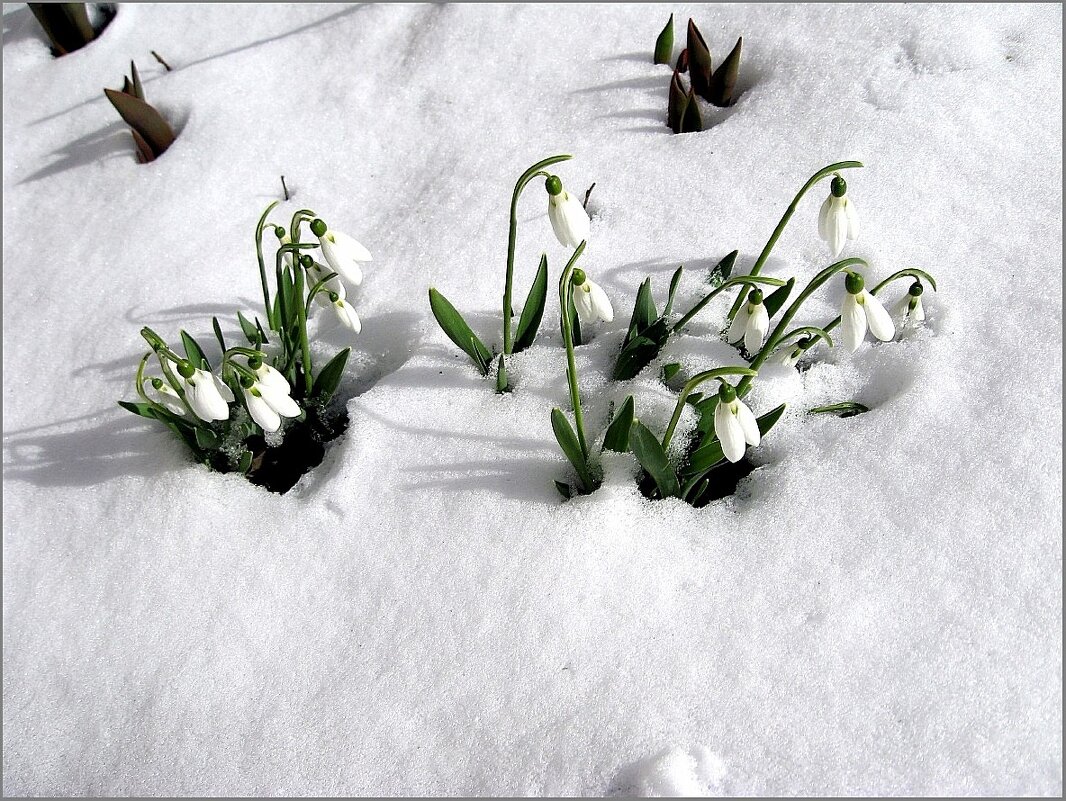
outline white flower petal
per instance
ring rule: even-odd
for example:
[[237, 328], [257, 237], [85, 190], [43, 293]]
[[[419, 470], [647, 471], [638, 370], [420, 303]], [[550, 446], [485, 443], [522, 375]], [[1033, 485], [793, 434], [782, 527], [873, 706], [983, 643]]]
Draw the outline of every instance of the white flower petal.
[[846, 292], [841, 311], [841, 334], [840, 341], [849, 352], [855, 352], [859, 347], [865, 337], [867, 325], [866, 314], [858, 303], [855, 295]]
[[549, 196], [549, 218], [554, 232], [558, 240], [564, 247], [575, 248], [583, 241], [587, 241], [590, 233], [590, 218], [580, 202], [574, 197], [564, 190], [559, 195]]
[[158, 390], [153, 386], [151, 382], [148, 382], [146, 393], [154, 400], [172, 413], [178, 416], [186, 416], [187, 412], [185, 407], [181, 401], [180, 397], [172, 387], [164, 381]]
[[838, 257], [844, 248], [847, 239], [848, 225], [847, 216], [843, 208], [843, 204], [839, 202], [834, 202], [827, 221], [828, 240], [833, 259]]
[[219, 377], [213, 373], [210, 374], [215, 386], [218, 391], [220, 396], [228, 403], [235, 401], [235, 397], [232, 391], [226, 383]]
[[922, 298], [921, 296], [918, 296], [915, 308], [911, 313], [912, 318], [916, 321], [921, 322], [926, 319]]
[[859, 222], [857, 213], [855, 207], [855, 203], [845, 196], [843, 199], [844, 203], [844, 210], [847, 221], [847, 239], [852, 240], [857, 239], [859, 231]]
[[281, 425], [281, 420], [278, 414], [263, 397], [258, 397], [252, 390], [244, 391], [244, 396], [249, 413], [255, 422], [265, 431], [269, 433], [277, 432]]
[[829, 213], [833, 204], [833, 196], [830, 194], [823, 203], [820, 208], [818, 220], [818, 229], [820, 238], [826, 241], [830, 239], [828, 224]]
[[752, 446], [757, 446], [760, 441], [760, 433], [757, 421], [754, 415], [746, 404], [738, 398], [735, 402], [736, 410], [736, 417], [739, 423], [744, 436], [745, 441]]
[[893, 305], [892, 314], [901, 318], [906, 318], [909, 313], [909, 306], [911, 298], [908, 292], [898, 302]]
[[580, 321], [583, 324], [591, 324], [597, 319], [592, 297], [590, 283], [587, 279], [584, 283], [575, 287], [574, 285], [572, 294], [574, 306]]
[[875, 337], [882, 341], [891, 341], [895, 335], [895, 327], [890, 316], [881, 303], [875, 296], [864, 290], [862, 294], [863, 306], [870, 331]]
[[218, 420], [226, 420], [229, 416], [229, 407], [217, 388], [212, 374], [197, 368], [192, 377], [184, 379], [186, 400], [193, 411], [199, 418], [207, 422]]
[[320, 243], [323, 255], [331, 271], [337, 273], [343, 278], [354, 285], [359, 285], [362, 281], [362, 272], [359, 266], [359, 262], [368, 262], [372, 260], [370, 253], [357, 241], [339, 231], [327, 230], [324, 235], [318, 238]]
[[344, 299], [340, 299], [335, 303], [331, 304], [340, 323], [357, 334], [361, 331], [361, 322], [354, 308]]
[[742, 460], [745, 450], [745, 437], [740, 424], [735, 415], [728, 405], [719, 402], [715, 409], [714, 424], [715, 433], [719, 440], [724, 454], [729, 461], [734, 463]]
[[589, 279], [585, 279], [591, 289], [589, 294], [594, 314], [601, 320], [605, 322], [609, 322], [613, 321], [614, 314], [613, 307], [609, 298], [604, 290], [597, 284]]
[[762, 345], [769, 328], [769, 318], [767, 310], [764, 304], [760, 303], [754, 307], [745, 330], [744, 339], [745, 347], [750, 354], [756, 354]]
[[733, 343], [737, 342], [744, 336], [750, 315], [749, 309], [749, 305], [746, 301], [738, 310], [727, 332], [726, 337], [728, 342]]
[[284, 375], [274, 368], [263, 362], [256, 372], [259, 382], [265, 385], [276, 387], [287, 394], [292, 390]]
[[284, 390], [278, 387], [257, 382], [255, 387], [269, 406], [282, 417], [297, 417], [302, 413], [299, 405], [289, 396], [287, 386]]

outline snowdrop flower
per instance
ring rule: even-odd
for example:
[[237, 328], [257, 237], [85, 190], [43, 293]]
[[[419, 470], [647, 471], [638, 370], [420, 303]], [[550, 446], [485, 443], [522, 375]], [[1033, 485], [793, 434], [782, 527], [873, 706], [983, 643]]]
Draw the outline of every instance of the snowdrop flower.
[[719, 390], [719, 402], [715, 409], [714, 422], [714, 431], [720, 442], [724, 454], [729, 461], [735, 463], [743, 458], [747, 445], [756, 446], [760, 443], [760, 433], [756, 419], [750, 409], [737, 397], [735, 388], [723, 381]]
[[344, 279], [357, 286], [362, 282], [362, 274], [359, 264], [372, 261], [372, 256], [363, 245], [348, 235], [328, 228], [322, 220], [315, 218], [311, 224], [312, 233], [317, 236], [325, 259], [332, 271], [337, 273]]
[[246, 405], [253, 420], [267, 433], [276, 432], [281, 426], [281, 417], [291, 418], [298, 417], [301, 413], [300, 407], [290, 396], [287, 381], [283, 389], [274, 383], [246, 378], [242, 379], [242, 388]]
[[820, 237], [829, 243], [830, 250], [834, 259], [838, 257], [844, 248], [845, 240], [855, 240], [858, 234], [858, 220], [854, 205], [846, 195], [847, 188], [844, 179], [838, 175], [831, 181], [831, 192], [822, 205], [819, 214], [818, 224]]
[[911, 285], [907, 294], [898, 302], [893, 310], [895, 314], [905, 321], [921, 322], [925, 320], [925, 314], [922, 302], [923, 286], [918, 280]]
[[290, 385], [281, 372], [270, 366], [264, 363], [261, 357], [249, 357], [247, 361], [249, 369], [256, 373], [257, 379], [261, 383], [275, 387], [287, 394], [291, 392]]
[[223, 381], [211, 372], [193, 367], [189, 362], [180, 362], [177, 369], [183, 381], [186, 401], [196, 416], [207, 422], [229, 419], [228, 403], [234, 401], [233, 393]]
[[791, 346], [778, 350], [769, 361], [772, 364], [777, 364], [787, 367], [791, 367], [795, 366], [805, 353], [810, 344], [810, 338], [804, 337]]
[[552, 175], [547, 178], [545, 186], [549, 196], [548, 214], [554, 232], [558, 240], [564, 247], [575, 248], [583, 241], [587, 241], [590, 229], [590, 218], [579, 200], [564, 190], [560, 177]]
[[754, 354], [758, 352], [769, 329], [769, 316], [763, 301], [763, 292], [757, 288], [749, 293], [748, 302], [739, 309], [727, 333], [727, 337], [730, 342], [735, 342], [743, 338], [745, 348], [749, 353]]
[[361, 331], [361, 322], [354, 308], [342, 297], [337, 293], [330, 293], [330, 304], [341, 324], [352, 331], [357, 334]]
[[583, 270], [575, 269], [572, 274], [573, 294], [574, 307], [582, 324], [589, 324], [599, 320], [606, 322], [612, 322], [614, 314], [613, 308], [609, 298], [602, 288], [586, 276]]
[[895, 328], [890, 316], [878, 299], [864, 289], [864, 278], [857, 273], [849, 272], [845, 280], [846, 292], [841, 311], [842, 344], [851, 352], [855, 352], [863, 341], [868, 327], [871, 333], [880, 341], [891, 341], [895, 335]]
[[161, 405], [173, 414], [182, 417], [186, 416], [186, 409], [177, 392], [166, 382], [156, 377], [151, 379], [149, 388], [146, 393], [153, 400]]
[[[325, 307], [329, 307], [333, 303], [330, 299], [330, 293], [336, 294], [343, 300], [346, 296], [346, 291], [343, 284], [335, 274], [325, 282], [322, 287], [315, 295], [316, 302]], [[309, 258], [310, 264], [308, 268], [309, 283], [312, 287], [334, 272]]]
[[[291, 239], [286, 229], [281, 226], [275, 226], [275, 234], [279, 241], [279, 247], [291, 244]], [[291, 268], [293, 264], [292, 253], [291, 251], [286, 251], [282, 258], [285, 265]]]

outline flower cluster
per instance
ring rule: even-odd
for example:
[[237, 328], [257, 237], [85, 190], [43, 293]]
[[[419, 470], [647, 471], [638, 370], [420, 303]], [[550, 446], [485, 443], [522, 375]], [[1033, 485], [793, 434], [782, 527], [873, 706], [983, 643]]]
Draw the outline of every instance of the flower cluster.
[[[140, 402], [119, 402], [125, 409], [165, 424], [191, 448], [197, 460], [221, 472], [236, 470], [251, 476], [271, 444], [266, 435], [286, 437], [293, 433], [321, 441], [332, 428], [325, 409], [339, 384], [350, 350], [345, 347], [316, 372], [308, 332], [308, 319], [315, 305], [332, 308], [339, 322], [357, 333], [360, 327], [358, 315], [348, 301], [346, 285], [357, 286], [362, 280], [361, 265], [371, 261], [371, 255], [359, 242], [330, 228], [309, 209], [295, 212], [288, 228], [272, 225], [279, 244], [275, 257], [275, 280], [273, 298], [262, 249], [266, 220], [276, 203], [266, 209], [256, 228], [256, 247], [263, 293], [266, 326], [256, 317], [253, 323], [238, 312], [238, 321], [247, 345], [229, 345], [216, 318], [212, 326], [222, 355], [215, 370], [200, 343], [182, 330], [183, 355], [147, 326], [141, 333], [151, 349], [142, 359], [134, 381]], [[302, 225], [308, 224], [318, 243], [300, 241]], [[145, 369], [154, 355], [161, 375], [148, 376]], [[318, 263], [308, 251], [320, 250], [325, 264]], [[295, 424], [290, 432], [286, 420]]]

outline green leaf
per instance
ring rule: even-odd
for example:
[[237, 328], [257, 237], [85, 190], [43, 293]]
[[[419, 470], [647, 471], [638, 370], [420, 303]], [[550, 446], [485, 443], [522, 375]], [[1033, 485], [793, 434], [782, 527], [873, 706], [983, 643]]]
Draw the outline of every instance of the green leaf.
[[626, 399], [606, 431], [602, 450], [623, 453], [629, 450], [630, 431], [634, 418], [634, 400], [631, 394]]
[[548, 269], [546, 255], [542, 254], [539, 267], [531, 289], [526, 299], [518, 325], [514, 342], [512, 352], [517, 353], [529, 347], [533, 342], [542, 320], [545, 307], [548, 284]]
[[640, 286], [634, 304], [634, 308], [629, 327], [641, 332], [659, 317], [652, 297], [651, 284], [651, 278], [647, 277]]
[[734, 250], [720, 261], [710, 272], [708, 278], [708, 282], [712, 288], [717, 288], [729, 278], [731, 274], [738, 255], [738, 251]]
[[650, 430], [639, 421], [635, 421], [631, 427], [630, 440], [630, 447], [643, 468], [654, 481], [662, 498], [677, 497], [681, 494], [679, 483], [660, 442]]
[[241, 328], [246, 338], [253, 346], [257, 344], [259, 335], [256, 325], [247, 320], [242, 313], [238, 311], [238, 320]]
[[346, 347], [335, 355], [320, 371], [312, 386], [311, 397], [326, 402], [331, 398], [340, 383], [351, 349]]
[[[718, 438], [714, 437], [691, 453], [691, 457], [684, 471], [686, 475], [700, 475], [726, 459]], [[756, 419], [761, 436], [765, 436], [779, 420], [785, 411], [787, 405], [783, 404]]]
[[182, 329], [180, 333], [187, 359], [194, 367], [210, 371], [212, 369], [204, 353], [194, 338]]
[[683, 266], [679, 266], [672, 276], [669, 289], [667, 302], [663, 310], [662, 316], [665, 317], [670, 314], [683, 271]]
[[227, 347], [217, 317], [212, 317], [212, 325], [214, 333], [223, 353], [227, 352]]
[[790, 278], [786, 284], [780, 287], [764, 299], [764, 304], [768, 315], [771, 319], [783, 305], [788, 297], [795, 284], [795, 278]]
[[497, 394], [501, 394], [512, 391], [509, 385], [504, 356], [501, 352], [499, 356], [496, 383], [496, 390]]
[[435, 318], [442, 329], [453, 342], [471, 357], [483, 375], [487, 375], [492, 355], [472, 331], [463, 318], [446, 298], [434, 288], [429, 288], [430, 305]]
[[194, 434], [197, 445], [202, 449], [207, 450], [212, 450], [217, 449], [220, 443], [218, 435], [214, 432], [208, 429], [201, 427], [194, 428]]
[[237, 471], [243, 474], [247, 474], [251, 467], [253, 459], [252, 451], [246, 450], [241, 455], [238, 464]]
[[166, 151], [176, 138], [170, 126], [157, 110], [147, 103], [132, 95], [105, 87], [104, 93], [127, 124], [143, 138], [156, 158]]
[[156, 419], [155, 409], [150, 404], [142, 402], [138, 402], [118, 401], [118, 405], [130, 412], [149, 419]]
[[571, 298], [569, 305], [571, 332], [571, 337], [575, 347], [583, 344], [581, 325], [579, 316]]
[[614, 375], [615, 380], [627, 380], [635, 377], [658, 356], [669, 337], [669, 327], [663, 318], [655, 321], [623, 347], [616, 361]]
[[260, 336], [260, 342], [264, 344], [269, 343], [269, 339], [266, 334], [257, 316], [255, 319], [256, 327]]
[[677, 375], [681, 368], [680, 364], [675, 362], [663, 366], [663, 377], [662, 379], [664, 384], [668, 384], [673, 377]]
[[741, 36], [732, 50], [711, 77], [708, 94], [708, 98], [715, 106], [726, 107], [733, 105], [733, 96], [739, 72], [740, 60], [743, 40]]
[[667, 23], [656, 40], [653, 60], [655, 64], [669, 64], [672, 59], [672, 54], [674, 42], [673, 25], [673, 14], [671, 14]]
[[560, 447], [575, 469], [585, 490], [590, 492], [593, 485], [589, 471], [576, 434], [566, 417], [560, 409], [554, 408], [551, 413], [551, 420], [553, 431]]
[[681, 122], [681, 133], [700, 132], [704, 129], [701, 113], [696, 99], [694, 90], [690, 90], [688, 97], [688, 101], [685, 107]]
[[712, 62], [710, 52], [701, 34], [691, 18], [689, 19], [687, 33], [687, 45], [689, 73], [693, 90], [705, 98], [709, 100], [707, 96], [712, 75]]
[[869, 407], [854, 401], [846, 401], [809, 409], [808, 412], [812, 414], [832, 413], [842, 418], [852, 417], [870, 411]]

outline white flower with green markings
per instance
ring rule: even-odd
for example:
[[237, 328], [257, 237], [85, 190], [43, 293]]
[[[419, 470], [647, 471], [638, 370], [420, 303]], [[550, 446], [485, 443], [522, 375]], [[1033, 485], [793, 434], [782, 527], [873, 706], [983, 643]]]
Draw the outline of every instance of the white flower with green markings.
[[727, 335], [729, 342], [735, 342], [743, 338], [745, 348], [749, 353], [754, 354], [760, 349], [769, 329], [769, 314], [763, 302], [764, 298], [762, 290], [754, 289], [749, 294], [747, 302], [739, 309], [730, 326]]
[[922, 322], [926, 319], [922, 299], [924, 289], [920, 281], [915, 281], [909, 289], [907, 294], [896, 304], [894, 309], [895, 315], [901, 318], [905, 324]]
[[229, 418], [229, 403], [235, 400], [232, 391], [220, 378], [211, 372], [196, 368], [188, 362], [181, 362], [178, 366], [178, 373], [182, 380], [186, 401], [196, 416], [206, 422], [221, 421]]
[[738, 398], [735, 388], [723, 380], [719, 390], [719, 401], [714, 412], [714, 431], [720, 442], [723, 454], [731, 462], [736, 463], [742, 459], [748, 445], [757, 446], [760, 441], [760, 433], [758, 423], [754, 415], [744, 402]]
[[566, 191], [559, 176], [552, 175], [547, 178], [545, 185], [549, 198], [548, 214], [554, 232], [558, 240], [564, 247], [575, 248], [583, 241], [587, 241], [589, 236], [591, 221], [581, 202], [577, 198]]
[[581, 323], [588, 324], [601, 320], [605, 322], [612, 322], [614, 314], [613, 307], [609, 298], [604, 290], [589, 278], [583, 270], [575, 269], [572, 274], [573, 293], [572, 295], [574, 306]]
[[843, 250], [847, 240], [856, 240], [859, 230], [859, 223], [854, 203], [847, 197], [847, 186], [845, 181], [840, 175], [836, 175], [831, 182], [831, 192], [822, 205], [819, 213], [818, 228], [820, 237], [828, 242], [833, 259], [837, 258]]
[[864, 279], [859, 273], [849, 272], [845, 279], [846, 291], [841, 311], [841, 340], [845, 348], [851, 352], [856, 352], [866, 336], [867, 329], [880, 341], [891, 341], [895, 335], [895, 327], [889, 314], [879, 300], [864, 288]]
[[300, 416], [301, 410], [299, 406], [290, 396], [291, 389], [282, 376], [283, 387], [272, 377], [265, 380], [255, 380], [245, 377], [241, 384], [246, 406], [253, 420], [268, 434], [280, 430], [282, 418], [294, 418]]
[[345, 280], [356, 286], [361, 284], [363, 277], [360, 263], [372, 262], [372, 256], [364, 246], [353, 238], [342, 232], [331, 229], [320, 219], [316, 218], [311, 223], [312, 233], [318, 238], [324, 258], [332, 271], [337, 273]]

